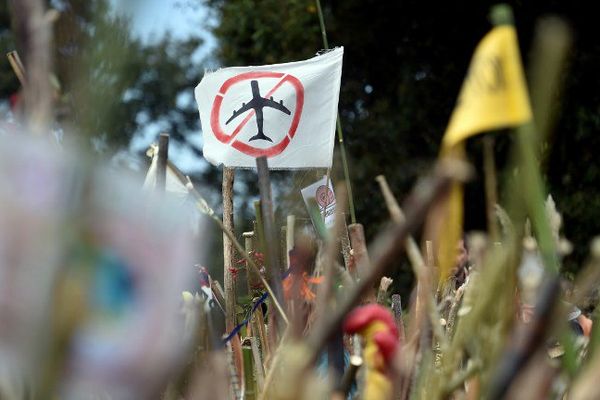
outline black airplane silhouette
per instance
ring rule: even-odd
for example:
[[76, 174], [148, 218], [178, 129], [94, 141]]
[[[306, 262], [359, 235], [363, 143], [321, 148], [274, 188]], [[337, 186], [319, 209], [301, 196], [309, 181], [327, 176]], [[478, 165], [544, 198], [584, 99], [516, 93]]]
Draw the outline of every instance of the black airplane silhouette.
[[242, 107], [238, 110], [234, 111], [232, 116], [226, 121], [226, 125], [240, 115], [251, 109], [255, 110], [258, 133], [249, 139], [249, 141], [260, 139], [272, 142], [272, 139], [265, 135], [263, 131], [263, 108], [268, 107], [276, 109], [288, 115], [291, 115], [290, 110], [283, 105], [283, 99], [278, 102], [274, 101], [272, 95], [269, 99], [261, 97], [257, 80], [251, 80], [251, 84], [253, 99], [248, 103], [242, 103]]

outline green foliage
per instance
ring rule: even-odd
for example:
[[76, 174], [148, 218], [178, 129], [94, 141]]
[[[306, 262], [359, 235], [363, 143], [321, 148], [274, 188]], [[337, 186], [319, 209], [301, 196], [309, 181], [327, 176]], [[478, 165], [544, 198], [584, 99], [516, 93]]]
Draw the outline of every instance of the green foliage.
[[[61, 85], [61, 97], [57, 104], [59, 120], [64, 127], [71, 128], [70, 132], [86, 139], [94, 139], [115, 150], [127, 146], [134, 134], [141, 132], [151, 124], [159, 125], [160, 129], [171, 134], [172, 139], [185, 143], [185, 136], [198, 128], [197, 110], [193, 97], [193, 89], [198, 67], [192, 60], [192, 55], [203, 42], [196, 36], [184, 41], [177, 41], [166, 35], [159, 42], [146, 43], [132, 35], [130, 21], [127, 17], [117, 14], [108, 0], [64, 0], [56, 4], [61, 15], [54, 24], [54, 50], [55, 73]], [[10, 94], [18, 89], [18, 82], [4, 58], [0, 66], [0, 88]], [[0, 42], [7, 51], [14, 49], [13, 38], [9, 30], [1, 29]], [[3, 27], [9, 16], [7, 5], [3, 3], [0, 7], [0, 21]]]
[[[493, 2], [433, 2], [413, 1], [395, 2], [368, 0], [322, 1], [331, 46], [345, 46], [345, 54], [340, 109], [349, 157], [358, 218], [365, 226], [369, 237], [389, 218], [373, 177], [384, 173], [396, 195], [402, 200], [414, 183], [416, 176], [426, 171], [437, 154], [440, 142], [475, 46], [490, 28], [487, 15]], [[595, 73], [600, 65], [600, 47], [597, 43], [592, 17], [576, 4], [557, 1], [532, 1], [528, 2], [512, 2], [525, 64], [536, 20], [547, 13], [557, 13], [571, 22], [577, 37], [569, 74], [564, 77], [566, 86], [554, 141], [548, 163], [547, 183], [560, 211], [564, 213], [566, 236], [576, 244], [575, 256], [567, 260], [567, 270], [576, 269], [585, 254], [590, 237], [597, 232], [595, 221], [600, 217], [600, 163], [593, 149], [599, 148], [598, 138], [600, 97]], [[213, 31], [219, 43], [217, 57], [222, 65], [262, 64], [307, 58], [323, 47], [314, 0], [296, 0], [283, 3], [273, 0], [256, 2], [248, 0], [205, 0], [206, 4], [214, 11], [218, 21]], [[482, 180], [479, 176], [467, 189], [466, 229], [486, 229]], [[500, 148], [497, 158], [499, 167], [506, 164], [505, 138], [499, 138]], [[481, 168], [480, 155], [473, 154], [476, 167]]]

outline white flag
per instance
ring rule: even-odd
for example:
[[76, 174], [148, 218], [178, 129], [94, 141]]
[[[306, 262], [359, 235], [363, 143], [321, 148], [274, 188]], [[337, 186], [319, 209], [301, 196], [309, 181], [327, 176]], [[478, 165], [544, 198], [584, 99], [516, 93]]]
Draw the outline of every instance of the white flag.
[[256, 157], [267, 156], [270, 168], [277, 169], [310, 168], [325, 168], [331, 166], [342, 68], [343, 48], [337, 48], [307, 60], [282, 64], [251, 67], [233, 67], [206, 74], [195, 90], [195, 96], [198, 103], [203, 133], [203, 156], [214, 165], [224, 164], [229, 167], [256, 168]]
[[[177, 171], [168, 163], [166, 171], [165, 191], [173, 194], [184, 201], [189, 196], [189, 190], [186, 186], [187, 182], [184, 181], [183, 175], [178, 169]], [[148, 190], [154, 189], [156, 185], [157, 177], [158, 151], [158, 145], [151, 145], [146, 154], [153, 159], [146, 175], [143, 186], [143, 189]]]
[[316, 201], [327, 228], [331, 228], [334, 226], [335, 218], [336, 199], [331, 180], [327, 176], [323, 176], [320, 180], [302, 189], [301, 192], [305, 203], [308, 209], [309, 204], [308, 200], [313, 197]]

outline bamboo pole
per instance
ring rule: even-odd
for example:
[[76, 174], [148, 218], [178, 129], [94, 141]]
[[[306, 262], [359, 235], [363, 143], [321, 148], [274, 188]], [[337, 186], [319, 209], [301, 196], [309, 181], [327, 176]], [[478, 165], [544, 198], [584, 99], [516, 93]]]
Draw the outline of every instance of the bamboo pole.
[[[403, 212], [392, 192], [384, 175], [380, 175], [375, 178], [379, 185], [391, 218], [397, 224], [402, 224], [406, 220]], [[410, 262], [413, 268], [414, 275], [418, 277], [425, 265], [423, 257], [415, 239], [410, 234], [405, 243], [405, 249]]]
[[[258, 307], [251, 319], [251, 325], [252, 329], [258, 336], [263, 357], [265, 367], [269, 364], [272, 355], [272, 351], [268, 335], [265, 328], [264, 319], [264, 315], [261, 307]], [[255, 302], [258, 299], [254, 299]]]
[[[358, 277], [368, 275], [371, 269], [371, 264], [365, 238], [363, 225], [359, 223], [352, 223], [348, 228], [349, 235]], [[364, 293], [363, 302], [369, 302], [371, 303], [376, 301], [376, 294], [374, 288], [372, 288]]]
[[[244, 248], [238, 241], [232, 231], [228, 229], [223, 225], [223, 221], [215, 215], [215, 213], [200, 194], [194, 187], [188, 176], [187, 179], [186, 186], [195, 199], [197, 208], [203, 213], [211, 218], [219, 227], [223, 233], [228, 237], [235, 249], [241, 257], [245, 259], [247, 263], [254, 272], [269, 294], [274, 305], [282, 319], [288, 325], [288, 320], [284, 311], [280, 303], [275, 298], [274, 293], [268, 282], [264, 279], [260, 273], [260, 268], [249, 255], [245, 252]], [[174, 165], [170, 166], [176, 171], [176, 176], [183, 175]], [[260, 233], [260, 229], [255, 228], [254, 231]]]
[[496, 220], [495, 206], [498, 202], [497, 197], [497, 183], [494, 152], [494, 138], [490, 136], [485, 136], [483, 139], [483, 163], [485, 180], [486, 210], [488, 229], [492, 242], [499, 241], [499, 232], [497, 218]]
[[283, 298], [281, 280], [281, 267], [279, 264], [279, 249], [277, 235], [275, 229], [269, 172], [267, 159], [263, 156], [256, 159], [258, 176], [259, 189], [261, 201], [261, 210], [263, 227], [266, 271], [269, 283], [273, 289], [277, 301], [282, 302]]
[[46, 133], [52, 119], [52, 90], [49, 78], [52, 68], [52, 33], [50, 22], [44, 17], [45, 11], [45, 2], [41, 0], [10, 0], [10, 4], [18, 48], [23, 50], [27, 79], [24, 89], [24, 108], [26, 119], [26, 124], [33, 133], [38, 135]]
[[288, 215], [286, 222], [286, 255], [287, 265], [289, 269], [290, 263], [289, 255], [290, 251], [294, 248], [295, 242], [294, 238], [295, 238], [295, 215]]
[[335, 310], [328, 318], [318, 320], [318, 324], [308, 339], [311, 350], [311, 362], [323, 347], [331, 335], [335, 333], [346, 315], [364, 295], [383, 274], [389, 265], [396, 260], [402, 249], [397, 243], [405, 241], [410, 233], [417, 229], [425, 216], [431, 204], [448, 190], [452, 179], [464, 181], [470, 176], [470, 169], [465, 163], [454, 160], [444, 160], [436, 166], [434, 174], [421, 180], [409, 198], [406, 220], [404, 224], [392, 226], [378, 236], [374, 244], [372, 266], [367, 275], [363, 276], [352, 289], [345, 298], [340, 301]]
[[243, 357], [244, 377], [244, 400], [255, 400], [258, 396], [256, 380], [254, 374], [254, 370], [252, 346], [250, 345], [243, 345], [242, 348]]
[[[542, 131], [536, 132], [534, 124], [530, 123], [516, 129], [517, 138], [514, 150], [514, 156], [520, 171], [522, 193], [512, 197], [511, 211], [517, 214], [519, 224], [525, 219], [525, 210], [531, 218], [543, 263], [547, 271], [547, 278], [541, 285], [533, 318], [527, 327], [518, 326], [514, 333], [513, 339], [520, 336], [520, 347], [504, 353], [498, 362], [486, 397], [490, 399], [502, 398], [517, 375], [541, 345], [550, 329], [544, 329], [550, 325], [559, 292], [558, 270], [559, 266], [553, 237], [545, 211], [545, 202], [544, 187], [537, 159], [539, 152], [536, 146], [543, 142], [550, 129], [553, 118], [551, 104], [556, 99], [547, 92], [547, 88], [557, 88], [560, 82], [560, 72], [563, 67], [570, 37], [569, 30], [562, 26], [554, 26], [554, 33], [562, 39], [546, 40], [547, 33], [537, 35], [533, 45], [537, 56], [534, 65], [543, 66], [543, 70], [534, 70], [536, 79], [531, 87], [532, 98], [539, 99], [545, 109], [536, 109], [536, 121]], [[504, 4], [492, 8], [491, 18], [494, 25], [513, 25], [512, 8]], [[516, 205], [516, 199], [521, 199], [525, 207]]]
[[[337, 135], [342, 162], [348, 198], [348, 202], [351, 219], [351, 223], [354, 224], [357, 222], [355, 212], [354, 202], [351, 185], [350, 176], [345, 145], [343, 135], [340, 116], [338, 111], [337, 121], [336, 123]], [[320, 27], [324, 48], [329, 50], [329, 45], [326, 30], [325, 23], [320, 0], [315, 0], [318, 14]]]
[[161, 133], [159, 137], [158, 152], [157, 164], [156, 175], [156, 189], [158, 193], [164, 193], [166, 189], [166, 177], [168, 161], [169, 134], [165, 133]]
[[344, 217], [342, 232], [340, 236], [340, 244], [345, 267], [350, 276], [354, 279], [356, 279], [356, 270], [353, 263], [351, 261], [351, 249], [350, 240], [348, 232], [348, 228]]
[[26, 76], [25, 69], [17, 51], [11, 51], [7, 53], [7, 57], [11, 66], [21, 85], [24, 86], [26, 85]]
[[[336, 208], [334, 227], [325, 244], [325, 252], [323, 274], [323, 281], [321, 287], [320, 299], [317, 305], [317, 318], [326, 318], [327, 310], [331, 310], [335, 307], [332, 303], [336, 300], [334, 296], [334, 285], [336, 256], [339, 252], [340, 241], [338, 239], [344, 225], [344, 212], [346, 208], [346, 189], [344, 185], [340, 185], [336, 191], [336, 197], [338, 200]], [[327, 349], [329, 369], [333, 372], [333, 378], [337, 386], [341, 381], [344, 374], [344, 352], [343, 333], [340, 327], [338, 332], [330, 338]]]
[[403, 318], [403, 314], [401, 300], [401, 296], [398, 294], [394, 294], [391, 296], [391, 300], [392, 304], [391, 307], [394, 317], [397, 329], [398, 329], [400, 346], [403, 346], [406, 342], [406, 337], [404, 323]]
[[281, 265], [282, 271], [282, 276], [284, 271], [286, 271], [289, 267], [289, 261], [287, 253], [287, 225], [285, 225], [280, 227], [279, 242], [279, 254], [280, 258], [279, 261], [279, 265]]
[[[223, 234], [223, 268], [225, 300], [225, 319], [227, 332], [229, 332], [236, 326], [236, 315], [235, 311], [236, 307], [235, 284], [233, 273], [234, 263], [234, 251], [232, 242], [227, 235]], [[225, 228], [234, 233], [233, 208], [233, 197], [234, 169], [226, 167], [224, 167], [223, 172], [222, 192], [223, 200], [223, 224]]]
[[379, 287], [377, 295], [377, 304], [386, 306], [387, 293], [387, 289], [388, 290], [390, 285], [394, 282], [393, 281], [392, 279], [385, 276], [381, 278]]
[[265, 377], [263, 357], [261, 355], [258, 344], [258, 340], [256, 336], [254, 336], [249, 338], [251, 342], [251, 347], [254, 364], [254, 375], [255, 375], [258, 393], [262, 392], [264, 385], [264, 381]]
[[[254, 289], [259, 286], [260, 282], [260, 278], [257, 276], [257, 272], [252, 268], [248, 264], [246, 270], [247, 275], [247, 279], [248, 293], [251, 294]], [[250, 258], [254, 250], [254, 244], [255, 232], [254, 231], [250, 232], [243, 232], [245, 254], [246, 253]]]
[[240, 376], [237, 369], [235, 359], [235, 354], [233, 350], [232, 342], [227, 342], [226, 345], [227, 363], [229, 375], [229, 380], [232, 399], [239, 400], [243, 399], [242, 392], [242, 388], [241, 383]]
[[[223, 233], [223, 265], [225, 308], [225, 325], [227, 333], [231, 332], [236, 326], [236, 311], [237, 305], [234, 270], [235, 266], [234, 257], [235, 253], [233, 243], [227, 234]], [[222, 192], [223, 200], [223, 226], [230, 232], [234, 233], [233, 206], [233, 189], [235, 170], [232, 168], [224, 167], [223, 172]], [[235, 335], [230, 342], [232, 350], [233, 360], [239, 377], [243, 377], [243, 359], [241, 345], [239, 335]]]

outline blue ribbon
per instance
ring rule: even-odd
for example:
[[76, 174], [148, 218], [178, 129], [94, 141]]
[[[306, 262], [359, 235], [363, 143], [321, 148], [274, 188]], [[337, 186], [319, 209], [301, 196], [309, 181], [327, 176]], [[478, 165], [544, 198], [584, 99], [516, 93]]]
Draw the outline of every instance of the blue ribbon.
[[248, 324], [252, 316], [258, 307], [266, 300], [268, 296], [268, 292], [265, 292], [256, 302], [253, 306], [248, 317], [234, 328], [231, 332], [227, 337], [223, 339], [223, 344], [225, 344], [231, 340], [242, 328]]
[[[234, 328], [228, 336], [223, 339], [223, 344], [225, 344], [231, 340], [244, 326], [248, 324], [252, 316], [256, 310], [268, 297], [268, 292], [265, 292], [256, 302], [253, 306], [248, 317]], [[288, 268], [282, 276], [282, 280], [286, 279], [290, 273], [290, 268]]]

